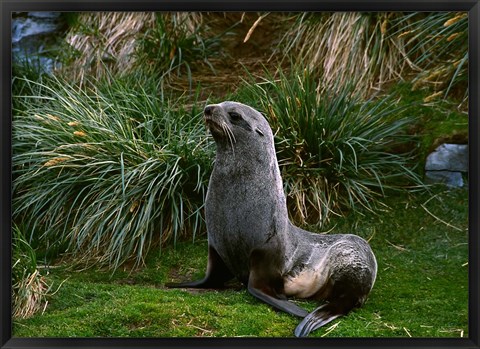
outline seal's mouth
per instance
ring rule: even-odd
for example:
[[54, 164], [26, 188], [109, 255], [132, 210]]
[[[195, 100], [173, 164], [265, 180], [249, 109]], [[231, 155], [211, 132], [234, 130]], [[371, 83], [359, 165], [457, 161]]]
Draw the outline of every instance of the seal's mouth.
[[220, 124], [216, 119], [216, 118], [210, 115], [204, 115], [204, 119], [207, 126], [210, 131], [215, 134], [223, 134], [223, 130]]
[[222, 126], [221, 116], [219, 115], [218, 106], [214, 105], [208, 105], [204, 110], [204, 119], [207, 126], [212, 133], [213, 134], [221, 135], [224, 134], [224, 130]]

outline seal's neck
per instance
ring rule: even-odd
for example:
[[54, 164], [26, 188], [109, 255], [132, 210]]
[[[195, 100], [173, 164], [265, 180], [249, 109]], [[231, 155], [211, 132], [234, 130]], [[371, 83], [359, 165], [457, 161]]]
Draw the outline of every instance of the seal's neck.
[[247, 147], [237, 146], [232, 148], [230, 145], [219, 144], [217, 147], [214, 170], [223, 175], [233, 177], [251, 178], [255, 183], [256, 178], [263, 178], [270, 181], [281, 182], [281, 178], [279, 174], [276, 156], [274, 149], [267, 151], [258, 147]]

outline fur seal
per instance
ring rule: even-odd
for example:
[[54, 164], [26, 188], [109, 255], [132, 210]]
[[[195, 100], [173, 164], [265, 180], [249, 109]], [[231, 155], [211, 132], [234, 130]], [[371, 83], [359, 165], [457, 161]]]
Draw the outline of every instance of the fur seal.
[[[166, 287], [220, 288], [228, 281], [235, 277], [245, 284], [252, 295], [278, 309], [303, 318], [293, 333], [298, 337], [307, 336], [310, 332], [347, 313], [352, 309], [363, 305], [376, 279], [377, 267], [376, 259], [368, 243], [360, 237], [352, 234], [318, 234], [309, 232], [293, 225], [289, 220], [283, 186], [275, 151], [272, 130], [262, 114], [249, 106], [235, 102], [227, 101], [219, 104], [206, 106], [204, 113], [205, 121], [216, 143], [216, 157], [207, 192], [205, 210], [208, 239], [208, 263], [205, 277], [201, 280], [175, 284], [167, 284]], [[286, 297], [310, 298], [325, 302], [310, 313], [290, 301]]]

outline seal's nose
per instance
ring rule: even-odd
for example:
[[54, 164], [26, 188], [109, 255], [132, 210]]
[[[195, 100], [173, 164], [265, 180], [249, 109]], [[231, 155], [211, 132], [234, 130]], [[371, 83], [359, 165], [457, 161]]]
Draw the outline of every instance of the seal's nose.
[[205, 107], [204, 112], [205, 116], [211, 116], [213, 113], [213, 111], [215, 107], [213, 105], [209, 105]]

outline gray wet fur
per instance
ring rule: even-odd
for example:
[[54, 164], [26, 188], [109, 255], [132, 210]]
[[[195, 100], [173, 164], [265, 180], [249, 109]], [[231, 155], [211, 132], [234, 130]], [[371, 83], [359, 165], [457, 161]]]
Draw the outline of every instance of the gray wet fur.
[[[216, 158], [208, 189], [205, 206], [209, 251], [209, 259], [205, 278], [199, 281], [167, 285], [171, 287], [220, 287], [231, 278], [236, 277], [247, 286], [251, 294], [276, 308], [304, 318], [295, 331], [295, 336], [302, 336], [363, 304], [375, 281], [377, 270], [376, 259], [369, 245], [364, 239], [352, 234], [321, 234], [309, 232], [295, 226], [289, 220], [283, 186], [275, 151], [272, 130], [263, 115], [254, 109], [241, 103], [227, 101], [216, 105], [210, 105], [205, 108], [205, 121], [216, 143]], [[309, 314], [303, 309], [287, 299], [287, 297], [312, 298], [326, 302]]]

